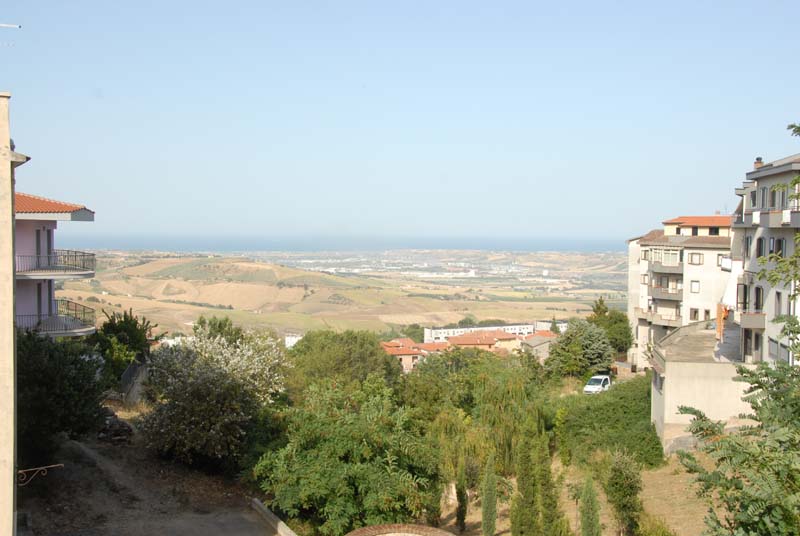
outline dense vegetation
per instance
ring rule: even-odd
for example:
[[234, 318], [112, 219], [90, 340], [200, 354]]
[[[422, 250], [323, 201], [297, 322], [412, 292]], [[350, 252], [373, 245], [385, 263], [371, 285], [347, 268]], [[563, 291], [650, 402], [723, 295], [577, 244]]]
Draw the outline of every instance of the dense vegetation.
[[565, 462], [575, 461], [583, 464], [588, 463], [595, 452], [623, 449], [630, 453], [636, 461], [647, 467], [655, 467], [663, 462], [663, 453], [660, 442], [650, 421], [650, 375], [638, 377], [618, 384], [608, 391], [591, 396], [573, 395], [561, 399], [556, 414], [556, 431], [561, 459]]
[[100, 424], [103, 387], [97, 376], [102, 366], [101, 360], [92, 356], [90, 347], [81, 341], [54, 341], [36, 334], [19, 332], [17, 339], [17, 426], [18, 448], [23, 466], [53, 463], [53, 456], [59, 444], [58, 439], [61, 433], [73, 437], [78, 437], [90, 431]]

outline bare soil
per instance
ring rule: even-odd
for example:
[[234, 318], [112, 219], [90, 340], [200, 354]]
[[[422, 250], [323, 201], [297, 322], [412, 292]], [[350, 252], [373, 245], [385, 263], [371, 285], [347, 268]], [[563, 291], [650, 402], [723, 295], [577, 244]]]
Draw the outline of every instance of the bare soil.
[[131, 444], [114, 445], [93, 440], [81, 441], [66, 441], [56, 456], [55, 463], [64, 463], [64, 469], [54, 469], [21, 488], [18, 495], [18, 510], [29, 513], [32, 532], [37, 535], [84, 535], [107, 534], [124, 535], [147, 534], [167, 534], [200, 536], [206, 534], [267, 534], [265, 526], [249, 507], [249, 497], [246, 489], [235, 481], [215, 475], [208, 475], [156, 457], [145, 449], [138, 434], [134, 434]]

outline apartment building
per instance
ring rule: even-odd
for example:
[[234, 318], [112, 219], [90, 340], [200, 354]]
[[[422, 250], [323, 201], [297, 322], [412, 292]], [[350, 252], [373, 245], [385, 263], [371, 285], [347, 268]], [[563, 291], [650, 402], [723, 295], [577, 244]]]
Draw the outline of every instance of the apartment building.
[[[513, 324], [498, 326], [481, 326], [467, 327], [445, 328], [424, 328], [424, 340], [426, 343], [431, 342], [446, 342], [450, 337], [454, 337], [479, 332], [490, 332], [503, 331], [507, 333], [523, 337], [532, 335], [538, 331], [549, 330], [552, 324], [552, 320], [545, 320], [526, 324]], [[556, 324], [562, 332], [567, 328], [567, 321], [557, 321]]]
[[95, 310], [66, 299], [56, 299], [55, 294], [56, 283], [64, 280], [91, 278], [95, 275], [95, 254], [80, 251], [57, 249], [55, 245], [55, 234], [59, 222], [70, 221], [94, 221], [94, 212], [81, 205], [63, 202], [23, 193], [15, 192], [15, 274], [16, 296], [15, 319], [17, 329], [34, 331], [53, 337], [63, 337], [89, 335], [95, 331]]
[[735, 193], [742, 198], [734, 215], [733, 229], [741, 239], [734, 253], [742, 261], [743, 271], [737, 282], [736, 305], [733, 320], [741, 331], [740, 337], [742, 358], [745, 362], [782, 361], [794, 364], [795, 358], [790, 351], [788, 339], [781, 336], [782, 324], [774, 321], [779, 315], [796, 314], [796, 304], [789, 301], [794, 289], [783, 284], [774, 286], [757, 274], [766, 266], [760, 265], [758, 259], [773, 254], [788, 256], [793, 254], [795, 246], [794, 237], [800, 229], [800, 205], [797, 200], [790, 199], [790, 194], [798, 192], [798, 187], [790, 184], [800, 173], [800, 153], [765, 164], [760, 157], [755, 161], [753, 170], [747, 173], [741, 188], [737, 188]]
[[697, 321], [710, 321], [716, 318], [718, 304], [723, 296], [730, 277], [731, 265], [730, 253], [732, 239], [731, 216], [715, 215], [711, 216], [684, 216], [664, 221], [662, 229], [656, 229], [628, 241], [628, 314], [635, 342], [629, 353], [629, 360], [640, 367], [648, 365], [647, 348], [678, 328]]

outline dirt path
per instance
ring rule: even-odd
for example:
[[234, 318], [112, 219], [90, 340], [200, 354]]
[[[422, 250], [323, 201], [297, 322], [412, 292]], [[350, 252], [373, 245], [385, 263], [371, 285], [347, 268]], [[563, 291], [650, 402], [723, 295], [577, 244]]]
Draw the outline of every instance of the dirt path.
[[248, 494], [235, 482], [189, 470], [182, 466], [154, 458], [143, 447], [138, 437], [129, 445], [113, 445], [93, 441], [85, 442], [67, 441], [57, 455], [57, 463], [64, 463], [64, 469], [51, 470], [48, 475], [33, 482], [20, 492], [19, 509], [30, 513], [33, 535], [52, 535], [91, 536], [105, 534], [128, 536], [156, 534], [198, 536], [226, 534], [247, 536], [270, 534], [258, 516], [248, 508]]

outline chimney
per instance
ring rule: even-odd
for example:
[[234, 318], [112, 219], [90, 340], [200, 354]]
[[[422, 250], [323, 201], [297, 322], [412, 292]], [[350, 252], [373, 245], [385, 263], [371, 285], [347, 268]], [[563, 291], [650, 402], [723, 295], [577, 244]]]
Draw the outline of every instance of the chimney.
[[753, 165], [754, 170], [756, 170], [760, 168], [764, 165], [762, 157], [757, 157]]

